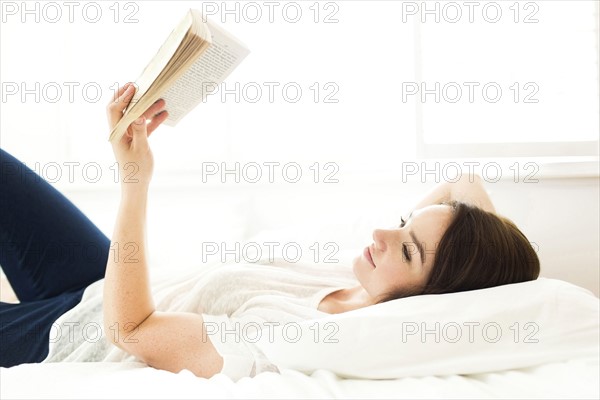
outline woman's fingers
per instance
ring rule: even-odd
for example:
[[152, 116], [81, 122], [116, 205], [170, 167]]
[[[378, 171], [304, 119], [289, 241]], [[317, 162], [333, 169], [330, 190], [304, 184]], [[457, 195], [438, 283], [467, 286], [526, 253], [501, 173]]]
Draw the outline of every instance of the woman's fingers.
[[151, 119], [157, 114], [164, 109], [164, 108], [166, 104], [164, 100], [163, 99], [159, 99], [148, 108], [143, 114], [143, 115], [147, 120]]
[[117, 123], [123, 116], [123, 112], [132, 99], [135, 89], [134, 85], [129, 85], [123, 92], [123, 93], [114, 100], [108, 105], [107, 110], [113, 125]]
[[113, 96], [111, 100], [112, 101], [114, 102], [115, 101], [122, 95], [129, 86], [133, 85], [133, 83], [129, 82], [128, 82], [120, 88], [118, 90]]
[[165, 107], [166, 103], [165, 103], [164, 99], [159, 99], [144, 112], [143, 115], [146, 120], [150, 120], [150, 123], [148, 125], [148, 137], [168, 116]]
[[168, 113], [165, 109], [163, 111], [153, 116], [147, 126], [147, 132], [149, 138], [150, 134], [168, 118]]
[[[112, 127], [122, 118], [124, 110], [127, 108], [135, 92], [135, 85], [132, 83], [128, 83], [117, 91], [107, 108], [110, 122]], [[164, 99], [159, 99], [148, 108], [141, 116], [146, 120], [150, 120], [147, 126], [147, 135], [149, 135], [168, 118], [168, 114], [165, 109], [166, 104]], [[128, 142], [132, 139], [131, 131], [131, 127], [129, 127], [125, 135], [122, 137], [120, 142]]]

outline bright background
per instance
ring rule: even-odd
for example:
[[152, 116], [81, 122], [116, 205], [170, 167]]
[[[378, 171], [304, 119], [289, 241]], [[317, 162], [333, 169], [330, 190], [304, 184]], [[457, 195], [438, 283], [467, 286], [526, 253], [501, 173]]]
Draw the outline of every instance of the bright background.
[[[427, 2], [427, 10], [438, 8], [441, 19], [423, 12], [423, 2], [377, 1], [277, 2], [271, 23], [264, 2], [203, 2], [219, 11], [211, 18], [244, 41], [252, 53], [227, 81], [228, 88], [253, 82], [265, 87], [262, 99], [256, 103], [213, 96], [173, 128], [163, 127], [151, 137], [156, 166], [149, 208], [149, 239], [154, 266], [174, 268], [199, 261], [201, 243], [225, 241], [231, 247], [235, 242], [267, 237], [309, 243], [335, 242], [348, 253], [369, 244], [372, 228], [396, 224], [421, 195], [443, 177], [417, 174], [405, 179], [402, 173], [406, 163], [427, 161], [430, 170], [436, 162], [498, 162], [502, 167], [500, 180], [486, 183], [499, 212], [511, 218], [538, 247], [544, 276], [564, 278], [598, 292], [599, 249], [598, 176], [598, 1], [481, 2], [469, 23], [466, 7], [459, 22], [449, 22], [456, 14], [452, 2]], [[0, 117], [0, 145], [46, 177], [81, 208], [107, 235], [111, 234], [118, 202], [118, 186], [112, 180], [114, 158], [107, 140], [105, 106], [116, 86], [135, 79], [188, 8], [204, 9], [202, 1], [79, 2], [71, 23], [65, 13], [53, 24], [57, 9], [46, 2], [3, 2], [0, 35], [0, 79], [2, 86]], [[294, 184], [284, 181], [278, 168], [275, 183], [235, 183], [230, 175], [226, 185], [214, 177], [204, 184], [201, 178], [202, 163], [299, 163], [304, 179]], [[434, 95], [402, 97], [406, 83], [423, 83], [431, 90], [436, 83], [458, 82], [464, 96], [456, 103], [434, 101]], [[298, 103], [285, 102], [280, 88], [287, 83], [298, 84], [304, 91]], [[481, 86], [491, 82], [503, 88], [502, 98], [494, 103], [483, 100]], [[84, 178], [81, 166], [96, 162], [103, 176], [97, 183]], [[102, 89], [97, 101], [90, 101], [80, 89], [88, 83]], [[282, 14], [285, 7], [303, 11], [299, 23], [290, 23]], [[323, 183], [327, 163], [335, 163], [337, 183]], [[94, 24], [81, 17], [85, 6], [92, 17], [95, 9], [101, 10], [101, 19]], [[468, 101], [465, 82], [478, 82], [473, 104]], [[268, 100], [265, 82], [278, 82], [274, 102]], [[244, 20], [244, 9], [252, 19], [256, 6], [264, 13], [258, 23]], [[483, 18], [484, 5], [490, 20], [499, 6], [503, 16], [494, 24]], [[80, 162], [71, 182], [65, 162]], [[524, 175], [533, 171], [538, 182], [523, 183]], [[318, 183], [311, 182], [316, 161], [321, 174]], [[68, 97], [67, 82], [77, 83], [72, 100]], [[222, 8], [239, 11], [240, 22]], [[320, 88], [318, 102], [314, 98], [314, 83]], [[514, 99], [514, 83], [520, 90], [517, 103]], [[55, 86], [64, 89], [56, 102]], [[536, 103], [523, 102], [529, 93]], [[324, 102], [327, 93], [337, 102]], [[35, 92], [23, 95], [23, 88]], [[86, 95], [96, 97], [93, 88]], [[68, 10], [57, 2], [62, 13]]]

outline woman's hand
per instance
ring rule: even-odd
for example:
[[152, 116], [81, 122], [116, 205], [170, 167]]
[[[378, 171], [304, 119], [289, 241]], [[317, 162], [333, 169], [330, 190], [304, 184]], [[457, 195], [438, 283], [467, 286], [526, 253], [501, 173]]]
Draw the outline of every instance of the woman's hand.
[[[153, 170], [153, 156], [148, 141], [150, 134], [167, 119], [168, 113], [164, 108], [166, 103], [161, 98], [151, 106], [136, 120], [130, 125], [120, 140], [116, 140], [111, 143], [118, 166], [123, 190], [140, 188], [147, 189], [151, 179]], [[132, 83], [128, 83], [119, 89], [107, 107], [107, 112], [109, 127], [111, 131], [122, 117], [135, 92], [135, 87]]]

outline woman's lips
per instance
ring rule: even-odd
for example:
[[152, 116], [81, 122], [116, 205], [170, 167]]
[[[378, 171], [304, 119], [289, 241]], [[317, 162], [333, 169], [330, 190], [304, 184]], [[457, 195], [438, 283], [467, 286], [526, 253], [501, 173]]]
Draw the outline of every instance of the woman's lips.
[[372, 264], [373, 268], [377, 268], [376, 267], [372, 258], [370, 251], [370, 247], [368, 246], [364, 249], [363, 253], [364, 257]]

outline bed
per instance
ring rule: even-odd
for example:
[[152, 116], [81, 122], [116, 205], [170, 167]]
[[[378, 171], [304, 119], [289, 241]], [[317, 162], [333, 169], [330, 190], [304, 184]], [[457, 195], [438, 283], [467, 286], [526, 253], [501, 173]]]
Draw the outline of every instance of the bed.
[[199, 379], [186, 370], [176, 374], [150, 368], [140, 363], [59, 363], [55, 365], [31, 364], [0, 370], [2, 384], [0, 392], [2, 398], [54, 398], [58, 399], [139, 398], [156, 399], [179, 398], [400, 398], [520, 398], [525, 399], [548, 398], [570, 398], [577, 399], [598, 398], [598, 359], [593, 357], [554, 363], [549, 363], [534, 367], [506, 371], [467, 375], [433, 376], [384, 380], [342, 379], [327, 370], [320, 370], [307, 374], [284, 368], [280, 374], [266, 372], [253, 378], [243, 378], [235, 383], [223, 375], [217, 375], [210, 379]]
[[[158, 370], [139, 362], [121, 362], [25, 364], [10, 368], [0, 368], [0, 398], [11, 398], [328, 398], [557, 398], [596, 399], [600, 397], [598, 335], [598, 298], [588, 290], [558, 279], [540, 278], [536, 281], [460, 293], [420, 296], [393, 301], [329, 317], [320, 323], [335, 323], [338, 328], [336, 342], [314, 341], [311, 320], [300, 324], [303, 333], [299, 341], [259, 340], [260, 346], [267, 356], [280, 367], [280, 373], [267, 372], [233, 381], [222, 373], [207, 379], [198, 378], [186, 370], [176, 373]], [[415, 333], [415, 326], [433, 327], [441, 323], [441, 340], [435, 340], [435, 334], [423, 337]], [[468, 325], [477, 327], [473, 338], [463, 332], [458, 341], [455, 327]], [[483, 335], [483, 325], [494, 328]], [[504, 332], [498, 336], [497, 326]]]

